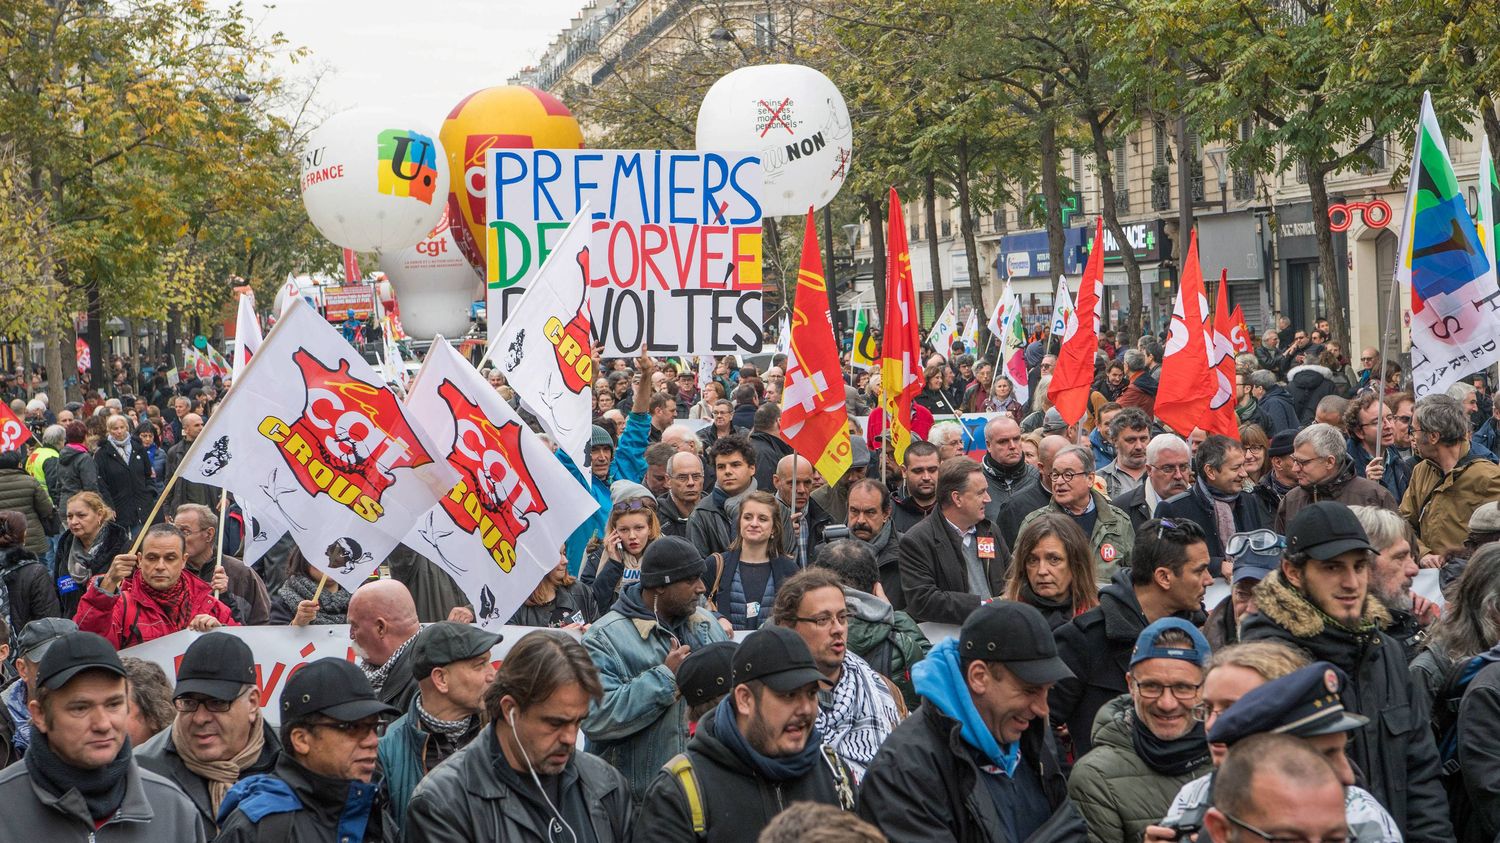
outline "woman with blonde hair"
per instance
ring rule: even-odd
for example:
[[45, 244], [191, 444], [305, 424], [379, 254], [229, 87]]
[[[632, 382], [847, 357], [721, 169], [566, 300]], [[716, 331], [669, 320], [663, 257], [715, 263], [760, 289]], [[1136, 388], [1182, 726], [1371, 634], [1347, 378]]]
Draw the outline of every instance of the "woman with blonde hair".
[[70, 496], [64, 513], [65, 531], [61, 534], [55, 556], [53, 575], [57, 584], [62, 617], [72, 618], [89, 580], [107, 571], [115, 556], [125, 553], [131, 544], [131, 537], [126, 529], [115, 522], [115, 513], [96, 491], [77, 491]]
[[1099, 603], [1095, 584], [1093, 555], [1089, 539], [1072, 518], [1057, 512], [1046, 512], [1033, 519], [1019, 534], [1012, 558], [1004, 595], [1005, 599], [1026, 603], [1040, 611], [1054, 630]]
[[[647, 547], [662, 534], [654, 500], [645, 488], [632, 483], [639, 491], [615, 501], [607, 518], [604, 538], [591, 543], [579, 576], [580, 582], [590, 591], [594, 605], [605, 612], [613, 605], [625, 588], [640, 581], [640, 560]], [[625, 481], [618, 481], [615, 485], [619, 486]]]

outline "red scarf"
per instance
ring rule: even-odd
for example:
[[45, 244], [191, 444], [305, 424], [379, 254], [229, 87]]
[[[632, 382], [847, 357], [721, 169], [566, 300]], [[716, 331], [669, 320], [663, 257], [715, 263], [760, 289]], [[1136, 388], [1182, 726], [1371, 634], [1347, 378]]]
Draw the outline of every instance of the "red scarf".
[[135, 581], [132, 589], [140, 599], [153, 601], [160, 606], [164, 615], [174, 629], [185, 629], [194, 615], [190, 602], [190, 596], [185, 578], [191, 574], [184, 570], [172, 587], [164, 591], [159, 591], [149, 585], [137, 570], [131, 574]]

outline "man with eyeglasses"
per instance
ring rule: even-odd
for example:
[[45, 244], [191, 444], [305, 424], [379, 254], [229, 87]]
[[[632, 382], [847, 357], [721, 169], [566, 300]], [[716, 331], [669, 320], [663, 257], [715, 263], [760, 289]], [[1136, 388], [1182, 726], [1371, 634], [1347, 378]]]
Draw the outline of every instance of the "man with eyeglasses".
[[1360, 366], [1356, 388], [1362, 389], [1368, 386], [1373, 387], [1375, 383], [1375, 379], [1379, 378], [1382, 367], [1382, 360], [1379, 350], [1373, 347], [1366, 347], [1360, 352]]
[[1303, 508], [1288, 526], [1286, 549], [1279, 570], [1267, 577], [1256, 590], [1256, 611], [1241, 624], [1242, 641], [1277, 640], [1338, 666], [1348, 676], [1348, 688], [1343, 697], [1357, 713], [1371, 719], [1370, 727], [1353, 732], [1348, 755], [1367, 778], [1367, 787], [1395, 819], [1407, 840], [1453, 840], [1447, 799], [1439, 778], [1440, 764], [1423, 697], [1414, 691], [1402, 645], [1381, 629], [1390, 616], [1370, 592], [1371, 558], [1375, 553], [1359, 520], [1346, 505], [1326, 500]]
[[1069, 778], [1069, 795], [1082, 813], [1089, 828], [1089, 839], [1101, 843], [1135, 843], [1154, 822], [1165, 813], [1180, 788], [1212, 768], [1203, 724], [1192, 713], [1201, 700], [1209, 643], [1189, 621], [1164, 617], [1143, 629], [1131, 654], [1127, 680], [1129, 695], [1113, 699], [1097, 716], [1093, 749], [1077, 761]]
[[657, 498], [657, 512], [662, 534], [686, 538], [688, 517], [702, 497], [705, 477], [703, 462], [695, 453], [680, 451], [671, 455], [666, 462], [666, 491]]
[[196, 640], [188, 647], [178, 667], [173, 704], [177, 711], [173, 724], [141, 745], [134, 754], [139, 765], [171, 780], [186, 794], [198, 811], [205, 829], [217, 830], [218, 809], [231, 787], [243, 778], [272, 771], [281, 745], [275, 731], [264, 720], [252, 651], [242, 639], [226, 633], [211, 633]]
[[1050, 473], [1052, 498], [1048, 504], [1032, 512], [1021, 523], [1022, 530], [1042, 513], [1050, 511], [1061, 512], [1072, 518], [1089, 538], [1094, 555], [1096, 581], [1105, 583], [1118, 571], [1129, 567], [1132, 547], [1135, 539], [1134, 530], [1127, 515], [1109, 502], [1103, 493], [1094, 488], [1094, 470], [1092, 449], [1074, 445], [1062, 449], [1053, 460]]
[[1279, 533], [1285, 534], [1289, 523], [1305, 508], [1318, 502], [1334, 501], [1347, 505], [1375, 506], [1395, 510], [1397, 504], [1391, 492], [1377, 482], [1355, 475], [1343, 431], [1331, 425], [1319, 423], [1310, 426], [1298, 433], [1293, 442], [1293, 452], [1290, 458], [1298, 485], [1284, 496], [1271, 526]]
[[1486, 502], [1500, 499], [1500, 466], [1475, 454], [1469, 444], [1470, 427], [1468, 415], [1457, 401], [1445, 395], [1430, 395], [1417, 402], [1411, 432], [1412, 441], [1420, 461], [1413, 470], [1410, 484], [1401, 504], [1400, 513], [1416, 533], [1419, 564], [1427, 568], [1441, 567], [1446, 553], [1462, 550], [1468, 531], [1468, 519], [1476, 508]]
[[222, 555], [222, 564], [216, 564], [218, 543], [217, 517], [211, 509], [201, 504], [187, 503], [178, 507], [171, 521], [184, 536], [186, 570], [209, 584], [230, 607], [235, 619], [244, 625], [266, 625], [269, 618], [269, 594], [259, 576], [239, 559], [227, 554]]
[[796, 631], [811, 652], [815, 665], [830, 685], [829, 690], [819, 695], [815, 728], [822, 734], [824, 745], [833, 750], [850, 770], [857, 785], [882, 744], [904, 716], [900, 692], [891, 680], [875, 671], [866, 661], [848, 649], [849, 610], [839, 575], [824, 567], [806, 568], [785, 581], [778, 591], [772, 615], [774, 623]]
[[[1374, 393], [1366, 391], [1360, 393], [1348, 403], [1342, 420], [1347, 436], [1349, 457], [1355, 474], [1385, 486], [1397, 501], [1401, 500], [1410, 481], [1411, 469], [1395, 449], [1395, 427], [1390, 412]], [[1375, 459], [1377, 447], [1381, 449], [1381, 459]]]
[[399, 839], [399, 831], [386, 808], [380, 782], [376, 780], [378, 743], [384, 721], [400, 712], [379, 700], [362, 670], [344, 659], [327, 657], [306, 664], [286, 681], [279, 702], [281, 751], [271, 772], [243, 779], [229, 790], [220, 809], [221, 831], [215, 843], [286, 843], [290, 841], [341, 840], [391, 843]]
[[1192, 480], [1192, 459], [1189, 447], [1181, 437], [1170, 433], [1161, 433], [1152, 438], [1146, 448], [1146, 480], [1131, 490], [1116, 496], [1111, 502], [1126, 513], [1134, 529], [1139, 530], [1141, 525], [1154, 517], [1157, 507], [1164, 501], [1187, 490]]

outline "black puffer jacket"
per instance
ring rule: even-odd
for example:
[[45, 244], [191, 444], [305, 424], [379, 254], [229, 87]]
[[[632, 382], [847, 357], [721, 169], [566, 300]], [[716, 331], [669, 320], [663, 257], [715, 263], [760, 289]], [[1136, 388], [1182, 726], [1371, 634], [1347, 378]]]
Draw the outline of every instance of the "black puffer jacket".
[[1300, 425], [1305, 426], [1313, 422], [1317, 405], [1326, 396], [1336, 394], [1336, 389], [1331, 379], [1331, 372], [1321, 365], [1303, 365], [1293, 369], [1288, 373], [1287, 384], [1287, 391], [1293, 405], [1297, 412]]
[[10, 617], [6, 619], [14, 631], [19, 631], [30, 621], [44, 617], [62, 617], [62, 610], [55, 584], [45, 565], [26, 548], [18, 547], [0, 548], [0, 574], [4, 579], [9, 595]]
[[80, 491], [99, 491], [99, 477], [93, 458], [89, 453], [66, 445], [59, 452], [58, 458], [44, 465], [48, 491], [58, 511], [65, 511], [70, 497]]
[[1285, 581], [1281, 571], [1270, 574], [1256, 589], [1257, 612], [1246, 617], [1241, 627], [1242, 641], [1278, 640], [1308, 652], [1316, 660], [1329, 661], [1344, 670], [1349, 680], [1342, 695], [1345, 706], [1369, 718], [1369, 724], [1350, 734], [1349, 757], [1367, 777], [1366, 787], [1389, 812], [1407, 840], [1433, 841], [1454, 839], [1446, 797], [1439, 779], [1439, 757], [1431, 730], [1427, 726], [1431, 714], [1423, 695], [1414, 691], [1401, 643], [1379, 630], [1391, 621], [1387, 612], [1373, 596], [1367, 596], [1363, 619], [1376, 627], [1363, 633], [1328, 623], [1326, 617]]
[[[890, 840], [911, 843], [949, 841], [956, 843], [1023, 843], [1006, 838], [1005, 826], [963, 740], [959, 723], [940, 712], [935, 704], [925, 703], [890, 734], [873, 760], [863, 780], [856, 809], [861, 817], [881, 828]], [[1084, 821], [1070, 801], [1050, 729], [1044, 720], [1036, 719], [1021, 738], [1021, 763], [1036, 766], [1054, 818], [1029, 840], [1084, 841]]]

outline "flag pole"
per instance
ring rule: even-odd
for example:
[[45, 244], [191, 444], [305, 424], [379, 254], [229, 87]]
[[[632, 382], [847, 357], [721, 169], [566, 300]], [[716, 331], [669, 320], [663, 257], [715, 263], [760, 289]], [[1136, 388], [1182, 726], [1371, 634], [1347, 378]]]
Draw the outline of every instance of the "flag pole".
[[[216, 534], [216, 568], [223, 568], [224, 548], [224, 533], [227, 509], [227, 488], [221, 488], [219, 503], [218, 524]], [[213, 596], [217, 599], [219, 595], [219, 589], [213, 589]]]
[[1387, 342], [1389, 334], [1394, 325], [1401, 284], [1398, 279], [1393, 276], [1390, 296], [1381, 337], [1379, 368], [1371, 376], [1378, 379], [1376, 391], [1378, 404], [1376, 418], [1379, 429], [1377, 433], [1374, 458], [1378, 460], [1382, 458], [1383, 426], [1380, 422], [1384, 409], [1385, 386], [1386, 380], [1384, 373], [1387, 362]]
[[325, 571], [321, 576], [319, 583], [312, 598], [312, 601], [317, 602], [329, 579], [328, 575]]
[[185, 459], [178, 464], [177, 468], [169, 478], [162, 491], [158, 496], [150, 512], [144, 521], [142, 528], [135, 537], [127, 555], [133, 555], [138, 552], [148, 527], [153, 523], [167, 497], [181, 473], [182, 467], [187, 464]]

